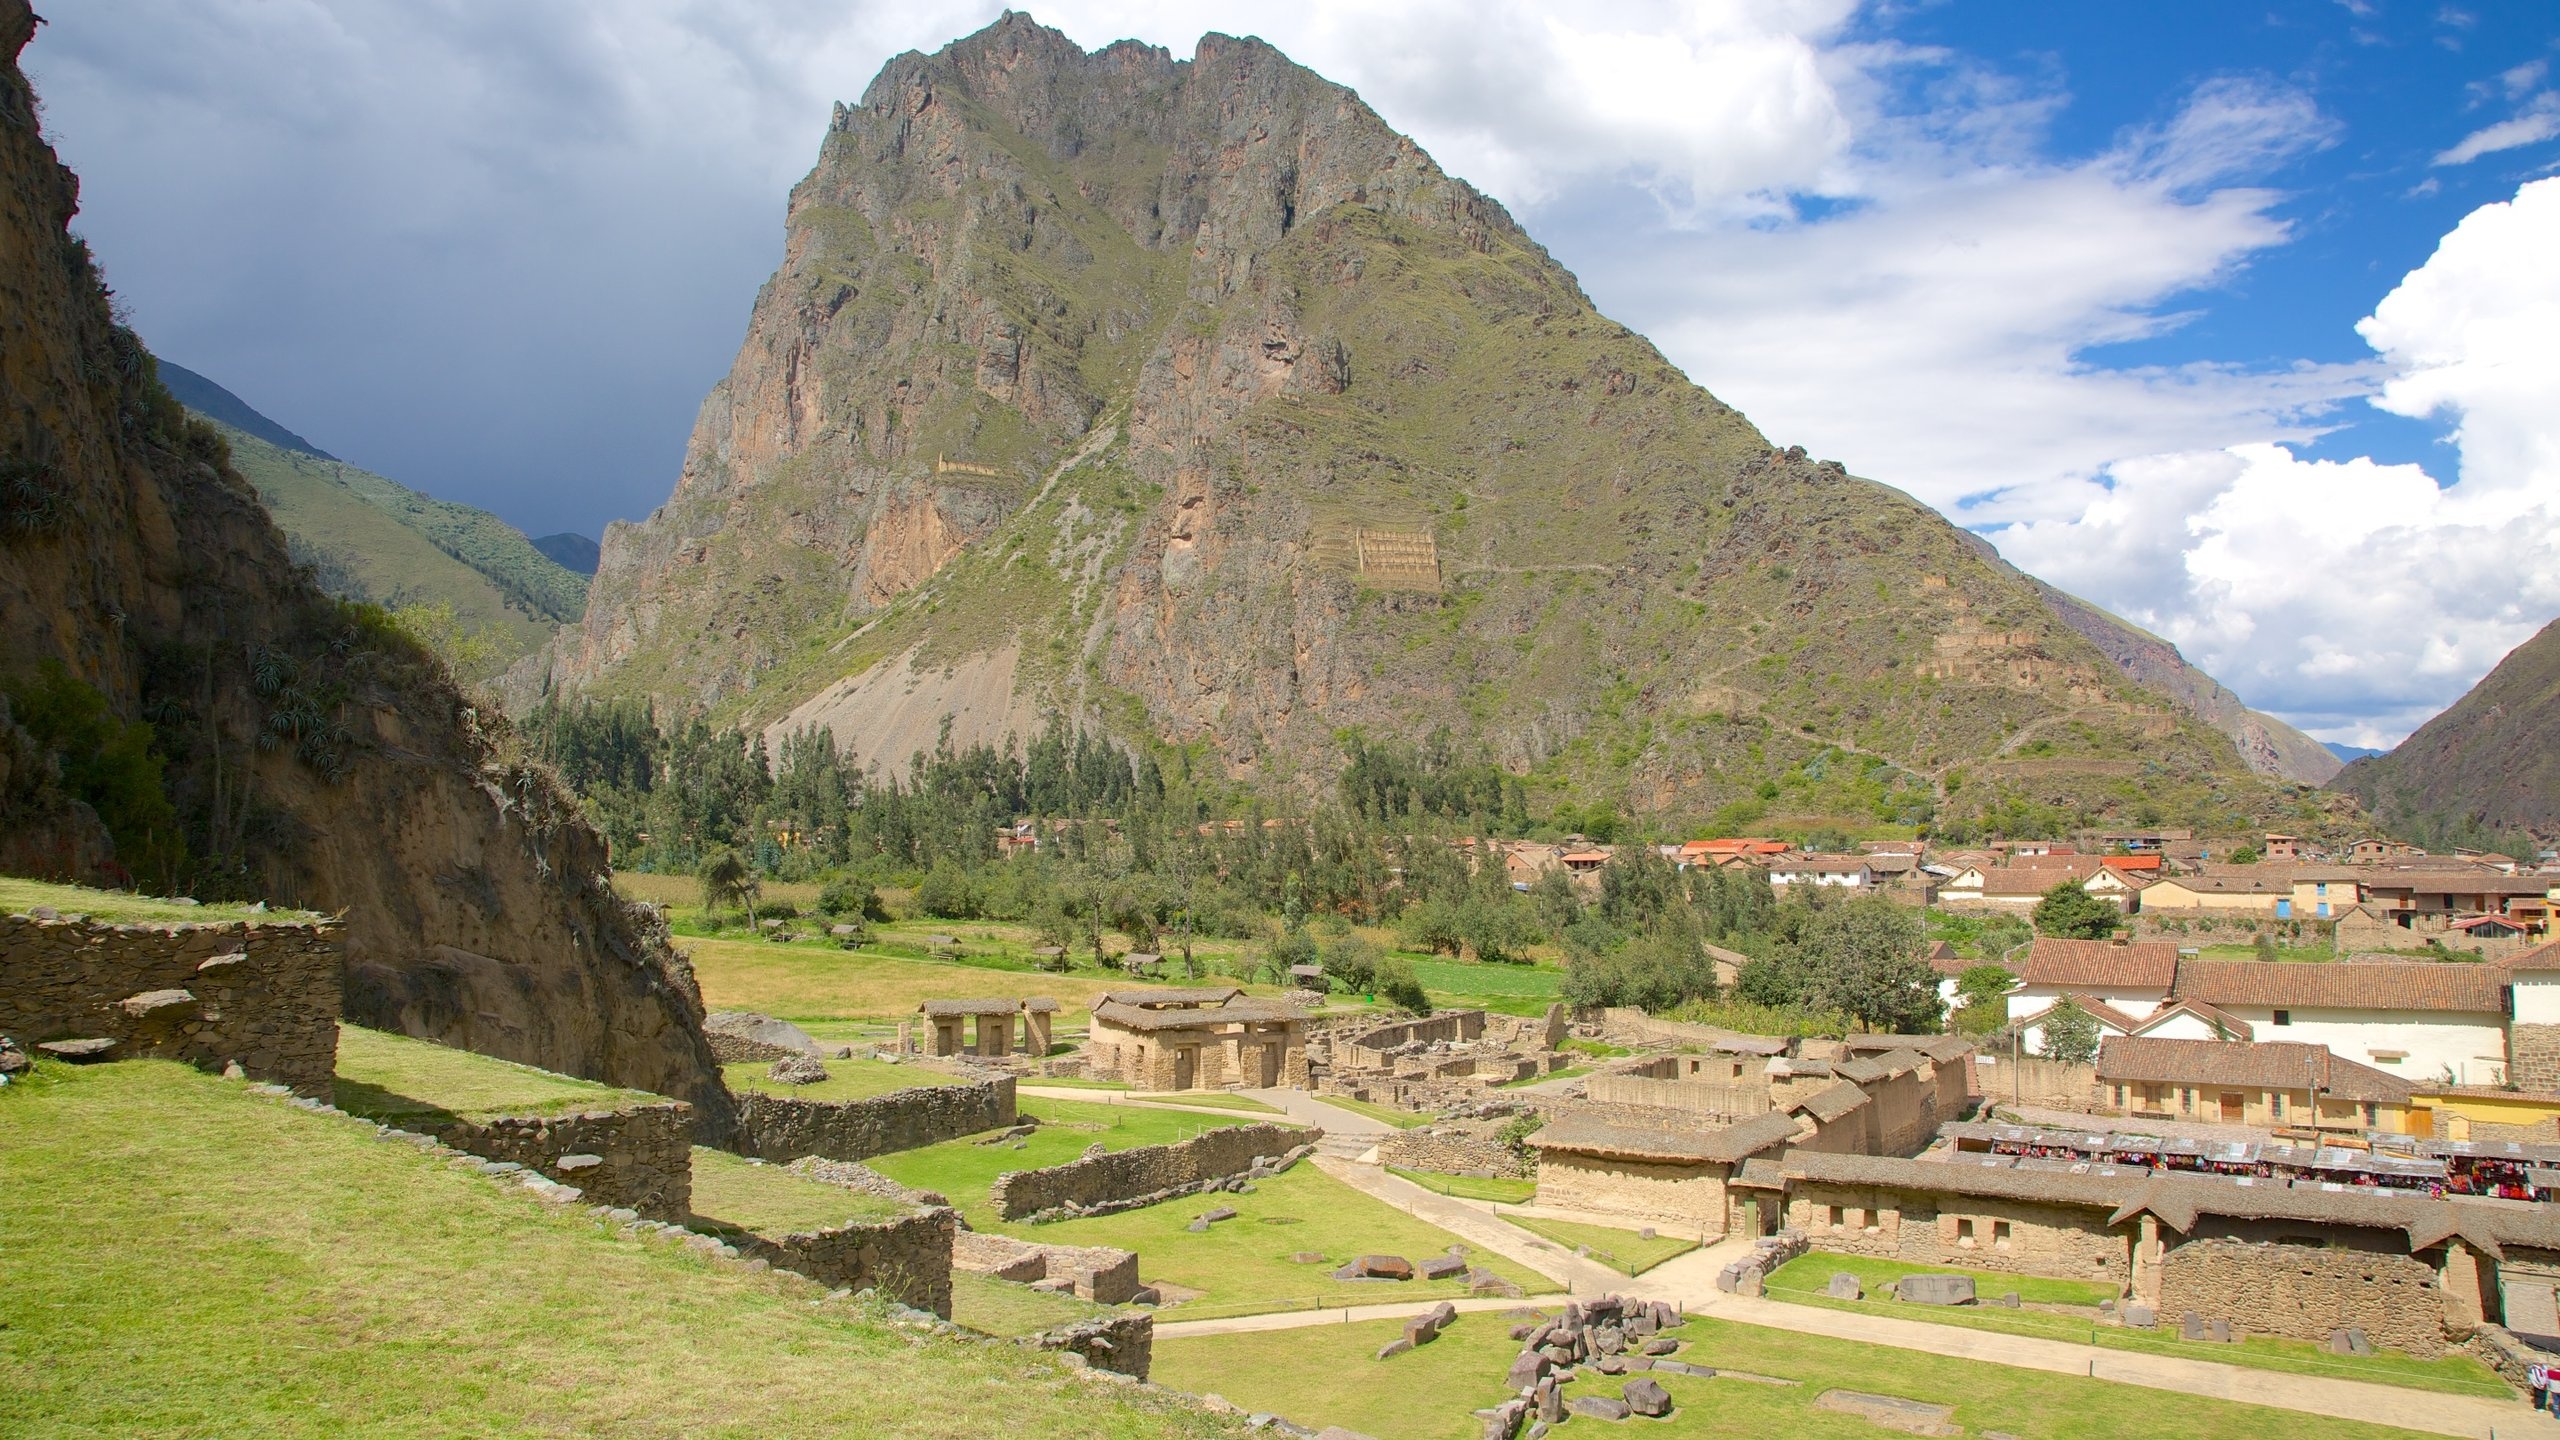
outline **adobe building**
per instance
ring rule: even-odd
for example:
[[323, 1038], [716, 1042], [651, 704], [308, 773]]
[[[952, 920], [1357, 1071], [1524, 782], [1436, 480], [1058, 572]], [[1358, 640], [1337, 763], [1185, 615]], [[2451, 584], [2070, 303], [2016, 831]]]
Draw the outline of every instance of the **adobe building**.
[[1097, 1079], [1118, 1080], [1142, 1090], [1171, 1091], [1228, 1087], [1307, 1087], [1306, 1013], [1285, 1003], [1247, 998], [1240, 988], [1229, 986], [1186, 989], [1165, 988], [1107, 992], [1095, 1003], [1084, 1053], [1087, 1073]]
[[[1052, 1019], [1059, 1006], [1055, 999], [1036, 997], [1028, 999], [997, 998], [928, 1000], [917, 1008], [930, 1030], [924, 1053], [937, 1057], [965, 1057], [990, 1060], [1006, 1059], [1016, 1052], [1016, 1018], [1021, 1019], [1021, 1052], [1035, 1058], [1045, 1056], [1051, 1044]], [[974, 1021], [974, 1034], [966, 1033]]]

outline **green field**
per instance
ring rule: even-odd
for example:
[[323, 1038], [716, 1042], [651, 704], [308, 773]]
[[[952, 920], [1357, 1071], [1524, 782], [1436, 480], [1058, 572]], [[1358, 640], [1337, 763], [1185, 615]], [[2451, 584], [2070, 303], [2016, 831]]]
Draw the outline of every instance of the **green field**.
[[1255, 1117], [1281, 1117], [1285, 1112], [1253, 1097], [1214, 1091], [1192, 1092], [1156, 1092], [1140, 1096], [1133, 1096], [1130, 1104], [1193, 1107], [1232, 1111]]
[[1669, 1260], [1699, 1247], [1696, 1239], [1657, 1233], [1654, 1239], [1646, 1239], [1636, 1230], [1536, 1217], [1506, 1216], [1512, 1224], [1577, 1251], [1587, 1246], [1591, 1258], [1628, 1276], [1640, 1275]]
[[1528, 1016], [1543, 1015], [1549, 1005], [1560, 998], [1562, 971], [1543, 965], [1484, 964], [1414, 956], [1406, 954], [1424, 988], [1439, 1005], [1462, 1008], [1476, 1008]]
[[985, 1275], [955, 1269], [952, 1273], [953, 1321], [983, 1333], [1008, 1338], [1032, 1334], [1112, 1313], [1112, 1308]]
[[199, 904], [0, 875], [0, 913], [25, 914], [37, 907], [50, 907], [61, 915], [80, 915], [103, 922], [141, 924], [249, 922], [263, 924], [298, 924], [326, 918], [314, 912], [260, 909], [244, 903]]
[[1947, 1307], [1901, 1305], [1885, 1297], [1852, 1302], [1822, 1293], [1833, 1272], [1857, 1273], [1871, 1297], [1884, 1282], [1910, 1273], [1959, 1273], [1975, 1275], [1978, 1295], [1988, 1299], [2015, 1290], [2024, 1303], [2091, 1306], [2116, 1294], [2115, 1287], [2082, 1282], [1904, 1264], [1894, 1261], [1816, 1252], [1796, 1259], [1767, 1277], [1768, 1297], [1818, 1308], [1887, 1313], [1900, 1318], [2284, 1372], [2390, 1384], [2488, 1398], [2505, 1398], [2511, 1391], [2483, 1363], [2458, 1352], [2431, 1360], [2387, 1352], [2368, 1357], [2335, 1356], [2308, 1342], [2254, 1335], [2230, 1344], [2184, 1341], [2173, 1328], [2140, 1331], [2069, 1314], [1995, 1306]]
[[1002, 1145], [979, 1145], [970, 1137], [880, 1156], [866, 1163], [908, 1186], [937, 1191], [949, 1198], [977, 1229], [1001, 1228], [989, 1204], [989, 1188], [999, 1173], [1045, 1168], [1077, 1159], [1095, 1142], [1113, 1150], [1174, 1142], [1229, 1125], [1249, 1123], [1245, 1116], [1230, 1121], [1216, 1116], [1123, 1104], [1103, 1104], [1033, 1097], [1019, 1102], [1018, 1113], [1041, 1122], [1027, 1138]]
[[89, 1067], [41, 1066], [0, 1100], [0, 1434], [58, 1440], [255, 1435], [280, 1439], [609, 1436], [664, 1440], [767, 1440], [771, 1437], [1034, 1433], [1134, 1439], [1231, 1435], [1233, 1426], [1147, 1394], [1075, 1380], [1055, 1362], [1010, 1347], [954, 1342], [895, 1329], [858, 1304], [823, 1302], [824, 1286], [640, 1240], [578, 1207], [554, 1207], [344, 1119], [307, 1112], [172, 1062], [136, 1061]]
[[589, 1108], [612, 1108], [664, 1102], [663, 1097], [607, 1086], [402, 1036], [341, 1023], [334, 1103], [349, 1112], [413, 1129], [411, 1122], [510, 1116], [556, 1115]]
[[721, 1066], [723, 1080], [733, 1092], [756, 1092], [817, 1101], [841, 1101], [865, 1099], [906, 1089], [971, 1083], [965, 1077], [920, 1064], [828, 1058], [823, 1062], [829, 1075], [825, 1081], [802, 1085], [774, 1081], [770, 1077], [771, 1062], [741, 1062]]
[[[1670, 1419], [1617, 1426], [1570, 1420], [1561, 1432], [1659, 1437], [1729, 1437], [1733, 1440], [1873, 1440], [1892, 1433], [1858, 1417], [1816, 1409], [1815, 1398], [1834, 1387], [1955, 1405], [1954, 1421], [1969, 1436], [1996, 1430], [2043, 1440], [2382, 1440], [2414, 1432], [2113, 1383], [1697, 1318], [1670, 1334], [1690, 1342], [1679, 1357], [1689, 1362], [1796, 1382], [1784, 1385], [1657, 1374], [1677, 1405]], [[1505, 1399], [1504, 1372], [1517, 1347], [1507, 1338], [1508, 1316], [1492, 1312], [1463, 1315], [1438, 1341], [1384, 1362], [1372, 1357], [1402, 1326], [1395, 1320], [1193, 1338], [1159, 1338], [1154, 1351], [1155, 1379], [1173, 1389], [1216, 1393], [1249, 1410], [1269, 1411], [1306, 1426], [1339, 1425], [1384, 1440], [1476, 1440], [1484, 1428], [1469, 1410]], [[1568, 1385], [1566, 1394], [1616, 1394], [1620, 1380], [1597, 1376]]]
[[1535, 1196], [1535, 1180], [1504, 1177], [1470, 1176], [1407, 1169], [1395, 1166], [1387, 1166], [1390, 1173], [1442, 1194], [1503, 1204], [1526, 1204]]
[[836, 1228], [856, 1220], [877, 1220], [905, 1213], [910, 1208], [891, 1199], [793, 1175], [782, 1167], [699, 1146], [692, 1149], [692, 1213], [711, 1230], [746, 1230], [771, 1237]]

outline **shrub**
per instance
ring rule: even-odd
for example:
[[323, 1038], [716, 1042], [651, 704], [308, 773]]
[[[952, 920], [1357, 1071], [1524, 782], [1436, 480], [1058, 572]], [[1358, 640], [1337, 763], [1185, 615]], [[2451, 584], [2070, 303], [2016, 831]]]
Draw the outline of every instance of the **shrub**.
[[936, 861], [917, 888], [916, 897], [918, 908], [927, 916], [940, 919], [971, 919], [977, 912], [968, 875], [953, 861], [946, 857]]

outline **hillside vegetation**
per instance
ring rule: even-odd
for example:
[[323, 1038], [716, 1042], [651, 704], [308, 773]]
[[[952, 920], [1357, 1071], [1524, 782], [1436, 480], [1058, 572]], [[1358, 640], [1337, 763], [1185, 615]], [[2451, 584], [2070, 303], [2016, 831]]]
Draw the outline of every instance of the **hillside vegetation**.
[[575, 622], [584, 612], [586, 580], [542, 554], [524, 535], [486, 511], [428, 496], [344, 462], [284, 449], [226, 424], [233, 466], [252, 483], [288, 538], [294, 561], [310, 566], [321, 588], [341, 598], [375, 602], [396, 610], [416, 606], [449, 606], [458, 631], [483, 640], [467, 678], [486, 679], [543, 642], [559, 624]]
[[1811, 816], [1847, 827], [1944, 822], [2039, 833], [2086, 821], [2348, 829], [2352, 807], [2264, 777], [2198, 710], [2211, 693], [2171, 665], [2126, 668], [2060, 616], [2036, 586], [1912, 498], [1773, 443], [1616, 322], [1495, 203], [1449, 176], [1357, 99], [1259, 42], [1210, 35], [1189, 62], [1131, 43], [1092, 54], [1018, 14], [933, 56], [901, 55], [831, 124], [816, 169], [794, 190], [784, 264], [761, 294], [737, 363], [708, 399], [673, 496], [649, 522], [608, 532], [587, 620], [514, 680], [529, 705], [544, 679], [593, 697], [647, 697], [781, 734], [822, 725], [859, 761], [896, 772], [948, 722], [954, 746], [1031, 736], [1049, 712], [1108, 728], [1122, 743], [1256, 789], [1320, 793], [1347, 762], [1346, 737], [1429, 738], [1525, 779], [1534, 811], [1572, 802], [1733, 826]]

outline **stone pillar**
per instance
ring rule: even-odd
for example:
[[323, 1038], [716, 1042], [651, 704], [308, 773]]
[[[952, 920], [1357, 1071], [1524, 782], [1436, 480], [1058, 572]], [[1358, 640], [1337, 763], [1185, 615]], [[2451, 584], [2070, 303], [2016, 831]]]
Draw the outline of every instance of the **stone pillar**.
[[1035, 1058], [1046, 1056], [1054, 1042], [1052, 1038], [1052, 1016], [1046, 1011], [1024, 1011], [1025, 1050]]
[[2160, 1297], [2162, 1248], [2157, 1218], [2145, 1212], [2139, 1218], [2137, 1234], [2133, 1237], [2130, 1265], [2132, 1299], [2136, 1302], [2156, 1307]]
[[2447, 1242], [2439, 1281], [2443, 1299], [2445, 1332], [2451, 1338], [2467, 1338], [2484, 1323], [2483, 1277], [2479, 1259], [2459, 1237]]

